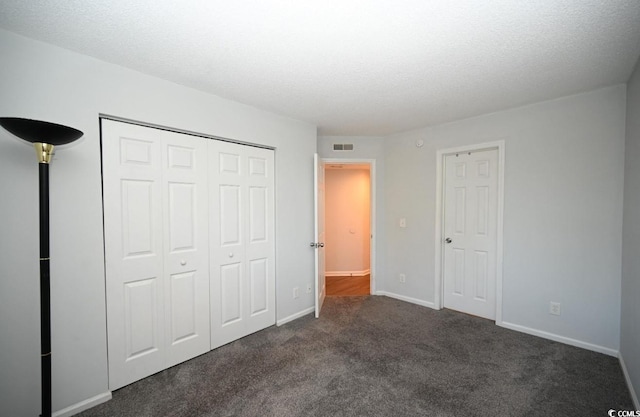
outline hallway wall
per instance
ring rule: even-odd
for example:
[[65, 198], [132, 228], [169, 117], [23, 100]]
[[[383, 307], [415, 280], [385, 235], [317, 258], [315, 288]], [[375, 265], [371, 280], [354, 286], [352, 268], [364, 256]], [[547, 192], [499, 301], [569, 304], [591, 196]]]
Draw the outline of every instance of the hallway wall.
[[325, 174], [325, 266], [325, 273], [331, 276], [362, 275], [369, 273], [370, 263], [370, 175], [368, 169], [326, 169]]

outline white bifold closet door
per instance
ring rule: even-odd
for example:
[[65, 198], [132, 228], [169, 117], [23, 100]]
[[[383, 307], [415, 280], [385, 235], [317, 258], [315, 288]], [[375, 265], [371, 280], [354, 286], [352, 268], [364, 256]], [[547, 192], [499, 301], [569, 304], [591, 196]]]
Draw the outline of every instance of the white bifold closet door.
[[208, 190], [207, 141], [198, 137], [107, 120], [102, 120], [105, 248], [109, 369], [109, 388], [113, 390], [208, 351], [210, 346], [209, 303]]
[[275, 324], [275, 283], [274, 200], [274, 151], [216, 141], [209, 143], [210, 193], [211, 335], [211, 347], [215, 348], [249, 334]]
[[275, 324], [274, 151], [103, 119], [102, 132], [108, 348], [109, 358], [109, 388], [113, 390], [254, 332]]

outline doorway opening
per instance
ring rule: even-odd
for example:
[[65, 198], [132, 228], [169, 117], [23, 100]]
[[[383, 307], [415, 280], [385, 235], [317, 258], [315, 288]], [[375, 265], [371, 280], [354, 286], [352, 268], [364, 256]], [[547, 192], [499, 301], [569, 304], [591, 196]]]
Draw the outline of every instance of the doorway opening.
[[325, 272], [326, 296], [359, 296], [372, 294], [372, 227], [373, 223], [372, 186], [372, 164], [368, 162], [346, 161], [333, 162], [324, 160], [324, 192]]

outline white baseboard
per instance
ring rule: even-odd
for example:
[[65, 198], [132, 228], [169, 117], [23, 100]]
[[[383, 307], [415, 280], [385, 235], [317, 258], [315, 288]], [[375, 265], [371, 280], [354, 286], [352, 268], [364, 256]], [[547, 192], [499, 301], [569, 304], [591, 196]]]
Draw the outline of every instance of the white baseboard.
[[79, 413], [93, 407], [105, 402], [111, 400], [112, 396], [112, 392], [108, 391], [67, 407], [61, 410], [57, 411], [52, 414], [53, 417], [68, 417]]
[[386, 296], [392, 298], [415, 304], [422, 306], [431, 308], [436, 310], [435, 303], [421, 300], [414, 298], [385, 291], [376, 291], [376, 295]]
[[617, 350], [602, 346], [593, 344], [575, 339], [531, 328], [524, 326], [503, 321], [499, 323], [496, 321], [496, 325], [509, 329], [532, 335], [570, 345], [605, 354], [611, 356], [618, 357], [619, 353]]
[[619, 357], [620, 362], [623, 373], [625, 377], [628, 388], [633, 401], [635, 410], [640, 410], [640, 402], [638, 401], [638, 397], [632, 384], [632, 382], [625, 363], [621, 351]]
[[370, 269], [365, 269], [367, 270], [355, 271], [325, 271], [325, 276], [329, 277], [340, 276], [340, 277], [345, 276], [345, 277], [352, 276], [362, 276], [369, 275], [370, 273]]
[[279, 320], [278, 319], [275, 325], [280, 326], [289, 322], [295, 320], [304, 316], [311, 313], [315, 312], [315, 306], [314, 306], [312, 307], [311, 307], [294, 314]]
[[[496, 322], [496, 325], [513, 330], [543, 338], [574, 346], [616, 357], [620, 357], [619, 353], [617, 350], [602, 346], [593, 344], [559, 335], [503, 321], [504, 322]], [[438, 310], [433, 302], [430, 302], [385, 291], [376, 291], [376, 295], [386, 296], [404, 301]], [[633, 400], [637, 402], [637, 398]], [[636, 407], [640, 409], [637, 404]]]

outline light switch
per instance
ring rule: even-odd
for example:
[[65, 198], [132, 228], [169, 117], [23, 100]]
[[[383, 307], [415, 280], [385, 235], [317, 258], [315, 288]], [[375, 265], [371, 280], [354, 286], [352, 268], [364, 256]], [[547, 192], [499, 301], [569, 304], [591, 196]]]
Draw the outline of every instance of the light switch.
[[406, 218], [400, 218], [399, 222], [399, 226], [402, 228], [406, 228]]

